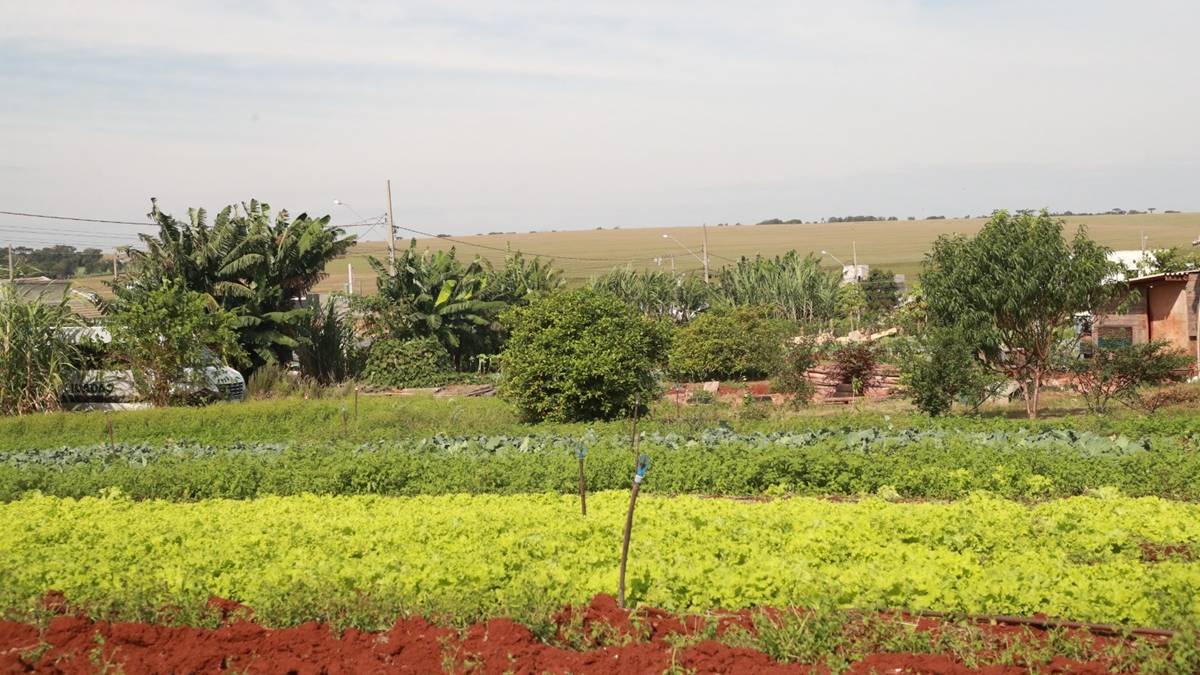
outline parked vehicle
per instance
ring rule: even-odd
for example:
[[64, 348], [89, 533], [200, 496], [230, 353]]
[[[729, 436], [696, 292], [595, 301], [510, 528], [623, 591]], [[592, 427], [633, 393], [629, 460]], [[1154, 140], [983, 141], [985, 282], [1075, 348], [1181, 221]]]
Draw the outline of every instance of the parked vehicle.
[[[141, 402], [134, 371], [128, 369], [95, 368], [78, 371], [66, 382], [62, 396], [66, 408], [78, 410], [99, 409], [128, 409], [149, 407], [149, 403]], [[241, 401], [245, 399], [246, 383], [241, 373], [223, 362], [211, 351], [205, 350], [207, 363], [201, 371], [187, 369], [182, 380], [173, 385], [172, 391], [179, 394], [189, 394], [201, 398], [225, 401]], [[102, 352], [113, 339], [108, 330], [102, 327], [68, 328], [70, 338], [91, 351]]]

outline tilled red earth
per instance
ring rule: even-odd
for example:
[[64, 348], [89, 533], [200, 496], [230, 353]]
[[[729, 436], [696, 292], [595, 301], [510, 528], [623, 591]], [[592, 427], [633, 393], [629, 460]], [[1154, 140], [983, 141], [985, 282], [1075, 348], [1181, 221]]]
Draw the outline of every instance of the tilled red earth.
[[[400, 619], [386, 632], [372, 633], [350, 629], [339, 635], [325, 625], [312, 622], [286, 629], [266, 629], [250, 620], [248, 611], [225, 601], [212, 601], [225, 612], [226, 622], [216, 629], [98, 621], [70, 613], [53, 617], [45, 627], [16, 622], [0, 622], [0, 673], [38, 672], [59, 673], [123, 672], [127, 674], [215, 672], [264, 673], [435, 673], [439, 672], [514, 673], [654, 673], [673, 672], [771, 674], [829, 672], [824, 666], [777, 663], [762, 652], [698, 638], [706, 618], [678, 617], [655, 609], [641, 610], [634, 619], [603, 594], [584, 607], [564, 609], [556, 618], [558, 643], [579, 645], [579, 650], [545, 644], [526, 627], [509, 619], [495, 619], [460, 632], [419, 618]], [[988, 666], [975, 671], [949, 655], [875, 653], [851, 665], [850, 673], [1026, 673], [1021, 666]], [[1043, 673], [1107, 673], [1110, 663], [1083, 663], [1059, 657], [1037, 669]], [[744, 612], [722, 616], [715, 627], [718, 637], [731, 629], [754, 630], [750, 613]], [[989, 625], [986, 629], [1006, 639], [1038, 640], [1028, 629]], [[947, 627], [938, 621], [905, 617], [917, 630], [937, 631]], [[1095, 646], [1117, 639], [1078, 635]]]

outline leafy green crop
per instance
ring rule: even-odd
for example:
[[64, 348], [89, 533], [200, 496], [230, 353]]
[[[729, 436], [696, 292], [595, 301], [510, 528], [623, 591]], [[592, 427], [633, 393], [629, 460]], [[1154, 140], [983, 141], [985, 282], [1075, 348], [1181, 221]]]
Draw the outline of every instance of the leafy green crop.
[[[655, 480], [646, 486], [654, 492], [747, 495], [794, 493], [850, 495], [888, 493], [910, 498], [954, 499], [981, 489], [1011, 498], [1038, 499], [1076, 495], [1110, 485], [1132, 495], [1200, 500], [1200, 456], [1192, 448], [1192, 439], [1104, 437], [1088, 432], [1059, 431], [982, 433], [947, 430], [821, 430], [742, 435], [720, 427], [692, 437], [656, 432], [645, 433], [640, 447], [655, 459]], [[466, 493], [573, 493], [577, 487], [576, 448], [588, 448], [587, 481], [593, 491], [628, 487], [631, 456], [626, 436], [588, 432], [572, 435], [437, 437], [349, 446], [320, 444], [297, 446], [270, 444], [127, 446], [52, 449], [0, 454], [0, 500], [14, 500], [29, 491], [72, 497], [95, 495], [114, 487], [136, 499], [247, 498], [308, 493], [403, 495]]]
[[[496, 397], [446, 399], [429, 396], [391, 397], [362, 395], [355, 418], [352, 396], [309, 400], [291, 399], [224, 403], [198, 408], [163, 408], [115, 413], [81, 412], [0, 418], [0, 452], [93, 445], [108, 442], [107, 424], [111, 421], [116, 442], [134, 444], [191, 443], [225, 445], [241, 442], [280, 443], [363, 443], [430, 436], [449, 429], [460, 435], [496, 434], [543, 435], [550, 433], [583, 433], [585, 425], [521, 424], [513, 407]], [[1145, 416], [1116, 415], [1105, 417], [1079, 415], [1035, 422], [997, 417], [971, 417], [955, 416], [933, 419], [923, 415], [904, 414], [888, 416], [867, 409], [835, 413], [822, 409], [819, 415], [774, 416], [771, 420], [734, 422], [738, 431], [779, 431], [792, 433], [808, 430], [904, 429], [1023, 433], [1027, 429], [1036, 432], [1090, 432], [1103, 436], [1123, 435], [1131, 438], [1200, 435], [1200, 415], [1187, 408]], [[639, 422], [639, 429], [696, 432], [696, 419], [672, 420], [679, 411], [669, 404]], [[629, 420], [592, 424], [603, 433], [629, 433]], [[720, 418], [733, 419], [733, 411], [717, 407], [704, 413], [715, 425]]]
[[[82, 608], [103, 616], [145, 619], [200, 606], [212, 594], [244, 602], [267, 624], [293, 624], [314, 618], [379, 628], [401, 612], [451, 613], [463, 618], [522, 613], [614, 591], [626, 493], [614, 491], [592, 495], [586, 518], [570, 496], [274, 497], [248, 501], [217, 500], [183, 504], [132, 501], [119, 496], [78, 500], [33, 497], [0, 506], [0, 606], [15, 614], [31, 611], [42, 594], [54, 588]], [[1038, 612], [1084, 620], [1174, 626], [1200, 618], [1200, 563], [1184, 553], [1145, 563], [1145, 546], [1190, 552], [1200, 545], [1200, 506], [1152, 498], [1080, 497], [1031, 506], [979, 495], [954, 503], [893, 504], [877, 499], [848, 503], [799, 498], [753, 503], [717, 499], [648, 496], [638, 504], [630, 567], [631, 600], [681, 611], [762, 606], [900, 607], [985, 613], [1028, 614]]]

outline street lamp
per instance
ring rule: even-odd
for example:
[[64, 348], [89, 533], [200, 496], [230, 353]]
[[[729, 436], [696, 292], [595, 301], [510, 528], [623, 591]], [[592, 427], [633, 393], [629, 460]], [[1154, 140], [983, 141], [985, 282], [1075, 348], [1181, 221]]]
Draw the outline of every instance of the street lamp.
[[347, 203], [339, 199], [334, 199], [333, 204], [347, 208], [357, 218], [361, 221], [367, 220], [361, 216], [355, 209]]
[[832, 254], [825, 250], [821, 250], [821, 254], [832, 258], [833, 259], [844, 267], [845, 267], [845, 263], [841, 260]]

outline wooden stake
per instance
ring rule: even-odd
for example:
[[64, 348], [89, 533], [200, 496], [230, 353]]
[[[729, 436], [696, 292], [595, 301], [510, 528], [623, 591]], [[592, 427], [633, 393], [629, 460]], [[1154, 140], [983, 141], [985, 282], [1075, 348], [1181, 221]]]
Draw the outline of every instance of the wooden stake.
[[639, 438], [637, 428], [640, 412], [640, 393], [635, 399], [635, 405], [633, 413], [631, 433], [631, 450], [636, 463], [638, 455]]
[[630, 500], [624, 530], [619, 572], [618, 603], [621, 608], [626, 608], [626, 576], [627, 564], [635, 506], [640, 487], [647, 469], [649, 461], [647, 456], [643, 455], [638, 459], [636, 472], [633, 481]]
[[580, 498], [581, 512], [583, 516], [587, 516], [586, 503], [586, 492], [585, 471], [584, 464], [586, 451], [581, 449], [577, 451], [578, 465], [578, 484]]

